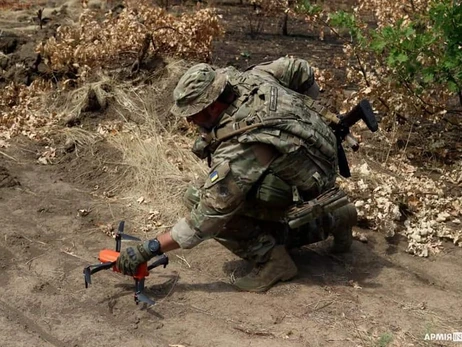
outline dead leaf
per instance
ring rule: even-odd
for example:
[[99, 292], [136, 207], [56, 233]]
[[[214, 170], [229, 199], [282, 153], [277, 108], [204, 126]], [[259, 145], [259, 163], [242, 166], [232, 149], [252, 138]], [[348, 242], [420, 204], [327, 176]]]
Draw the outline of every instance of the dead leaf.
[[108, 224], [99, 224], [98, 226], [102, 232], [108, 236], [115, 237], [114, 230], [114, 226], [110, 223], [106, 223]]
[[87, 216], [89, 213], [90, 215], [91, 210], [85, 209], [80, 209], [78, 210], [78, 214], [80, 217], [84, 217]]
[[38, 163], [39, 163], [43, 165], [48, 165], [49, 163], [47, 159], [48, 158], [43, 157], [41, 157], [37, 159]]
[[348, 283], [355, 289], [362, 289], [362, 287], [356, 282], [352, 280], [351, 279]]
[[8, 148], [10, 146], [7, 142], [2, 139], [0, 139], [0, 148]]

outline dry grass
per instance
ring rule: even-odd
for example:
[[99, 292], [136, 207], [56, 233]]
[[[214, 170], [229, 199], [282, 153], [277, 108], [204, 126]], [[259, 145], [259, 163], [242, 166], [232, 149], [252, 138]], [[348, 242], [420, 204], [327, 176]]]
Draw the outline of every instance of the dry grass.
[[68, 143], [75, 144], [77, 149], [81, 146], [81, 147], [88, 146], [93, 146], [97, 141], [101, 141], [104, 139], [100, 135], [90, 131], [77, 127], [65, 127], [58, 129], [57, 134], [64, 136], [66, 145]]
[[[123, 163], [131, 167], [131, 175], [126, 180], [126, 193], [135, 200], [141, 197], [145, 198], [145, 204], [136, 204], [146, 211], [152, 209], [159, 211], [163, 223], [174, 223], [178, 217], [184, 213], [182, 197], [188, 185], [195, 182], [206, 170], [205, 164], [200, 161], [189, 151], [193, 140], [174, 132], [177, 127], [176, 122], [167, 123], [160, 121], [166, 119], [173, 89], [179, 78], [186, 68], [184, 62], [175, 62], [167, 65], [166, 70], [160, 73], [156, 82], [149, 86], [133, 87], [129, 89], [119, 88], [113, 90], [114, 104], [114, 110], [121, 118], [125, 120], [128, 131], [119, 132], [117, 136], [110, 137], [110, 141], [123, 153]], [[129, 119], [137, 119], [137, 125], [133, 124]], [[171, 96], [167, 100], [166, 95]]]
[[[59, 113], [68, 115], [65, 120], [66, 124], [75, 126], [61, 130], [67, 141], [76, 144], [76, 151], [80, 147], [91, 148], [98, 141], [105, 139], [121, 153], [122, 160], [117, 159], [117, 163], [111, 163], [112, 158], [100, 158], [103, 162], [123, 166], [124, 170], [116, 179], [120, 198], [130, 202], [132, 206], [139, 210], [139, 220], [131, 222], [142, 228], [152, 223], [152, 229], [162, 231], [168, 228], [159, 228], [160, 223], [165, 226], [172, 225], [185, 211], [182, 197], [188, 185], [193, 184], [207, 173], [207, 166], [191, 153], [193, 138], [182, 134], [177, 130], [184, 127], [184, 120], [173, 120], [169, 112], [172, 102], [173, 90], [181, 76], [190, 65], [186, 61], [168, 61], [166, 66], [148, 77], [150, 84], [145, 81], [119, 81], [103, 75], [99, 75], [96, 82], [89, 83], [69, 93], [64, 93], [54, 101]], [[89, 131], [75, 125], [80, 123], [85, 124], [85, 110], [91, 90], [93, 99], [104, 100], [105, 108], [98, 111], [96, 121], [104, 125], [105, 132], [95, 133], [94, 129]], [[151, 211], [157, 211], [154, 224]]]
[[124, 88], [124, 85], [116, 82], [116, 81], [105, 75], [101, 74], [97, 76], [97, 81], [92, 83], [87, 83], [69, 93], [61, 93], [54, 103], [57, 111], [66, 114], [65, 123], [70, 123], [77, 120], [80, 120], [82, 112], [90, 105], [90, 98], [95, 98], [102, 108], [107, 108], [108, 99], [112, 97], [113, 93], [117, 93], [119, 88]]

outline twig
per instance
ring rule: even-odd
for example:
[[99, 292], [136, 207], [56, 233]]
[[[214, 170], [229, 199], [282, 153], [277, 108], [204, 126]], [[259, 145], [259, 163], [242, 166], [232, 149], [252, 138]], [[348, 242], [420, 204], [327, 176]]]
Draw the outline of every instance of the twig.
[[20, 187], [17, 188], [17, 189], [25, 193], [26, 193], [30, 194], [34, 196], [39, 196], [31, 190], [22, 188]]
[[76, 255], [71, 252], [66, 251], [62, 250], [61, 251], [61, 252], [69, 255], [84, 261], [87, 262], [87, 260], [81, 257]]
[[14, 161], [18, 162], [19, 161], [15, 158], [7, 154], [2, 151], [0, 151], [0, 154], [4, 155], [6, 157]]
[[249, 329], [237, 326], [235, 326], [234, 329], [245, 333], [250, 335], [265, 336], [271, 336], [275, 337], [275, 335], [274, 334], [270, 332], [260, 331], [253, 331]]
[[390, 140], [390, 145], [388, 149], [386, 157], [383, 163], [383, 165], [386, 165], [388, 161], [389, 157], [390, 156], [393, 144], [395, 142], [396, 130], [396, 126], [394, 123], [393, 128], [394, 126], [394, 132], [392, 133], [393, 137], [391, 142]]
[[407, 149], [410, 139], [412, 132], [413, 131], [414, 123], [412, 123], [410, 128], [409, 133], [407, 138], [406, 143], [403, 149], [403, 153], [405, 153]]
[[319, 307], [318, 308], [318, 304], [322, 301], [324, 300], [319, 300], [321, 301], [318, 301], [312, 311], [313, 312], [315, 312], [321, 310], [326, 307], [331, 305], [335, 301], [330, 301], [323, 305]]
[[30, 269], [30, 265], [32, 262], [33, 261], [45, 255], [47, 253], [44, 253], [40, 255], [33, 258], [32, 258], [25, 263], [25, 265], [29, 265], [29, 269]]
[[168, 297], [170, 296], [173, 291], [173, 290], [175, 287], [179, 279], [179, 275], [177, 272], [177, 275], [169, 291], [166, 295], [161, 301], [163, 301]]
[[175, 257], [177, 257], [185, 263], [188, 267], [189, 268], [191, 268], [191, 266], [184, 256], [175, 255], [177, 256]]
[[39, 243], [43, 245], [47, 245], [47, 243], [41, 241], [35, 240], [30, 239], [23, 235], [21, 235], [23, 238], [32, 243], [36, 243], [35, 242]]
[[242, 322], [234, 320], [230, 318], [227, 318], [223, 316], [218, 316], [207, 311], [203, 309], [196, 306], [190, 304], [186, 304], [175, 301], [170, 301], [170, 303], [177, 305], [184, 306], [188, 306], [197, 311], [204, 314], [223, 320], [227, 322], [238, 324], [242, 324]]
[[153, 42], [153, 37], [151, 33], [147, 33], [149, 34], [146, 34], [141, 48], [138, 54], [138, 56], [131, 68], [132, 73], [133, 72], [138, 72], [143, 61], [148, 51], [151, 42]]

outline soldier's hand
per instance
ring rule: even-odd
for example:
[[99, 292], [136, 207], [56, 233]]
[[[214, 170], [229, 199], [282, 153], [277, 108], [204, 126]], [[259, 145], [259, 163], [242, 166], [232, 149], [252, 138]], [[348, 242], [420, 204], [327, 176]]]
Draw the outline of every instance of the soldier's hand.
[[160, 249], [160, 245], [156, 238], [152, 240], [149, 240], [139, 244], [135, 247], [129, 247], [122, 251], [121, 252], [116, 262], [116, 266], [123, 274], [130, 275], [135, 275], [137, 269], [139, 265], [148, 261], [152, 258], [156, 256], [161, 254]]

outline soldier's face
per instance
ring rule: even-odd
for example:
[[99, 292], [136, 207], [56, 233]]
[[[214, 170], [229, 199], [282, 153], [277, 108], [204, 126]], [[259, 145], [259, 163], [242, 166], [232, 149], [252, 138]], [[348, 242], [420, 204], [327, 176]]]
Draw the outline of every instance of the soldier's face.
[[206, 108], [193, 116], [187, 117], [187, 121], [195, 124], [208, 130], [211, 126], [211, 116]]
[[192, 122], [197, 125], [207, 130], [211, 130], [217, 123], [218, 119], [222, 112], [221, 109], [217, 107], [216, 103], [214, 103], [209, 106], [203, 110], [196, 114], [187, 118], [187, 122]]

